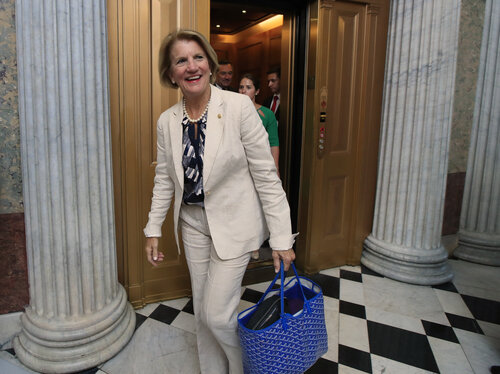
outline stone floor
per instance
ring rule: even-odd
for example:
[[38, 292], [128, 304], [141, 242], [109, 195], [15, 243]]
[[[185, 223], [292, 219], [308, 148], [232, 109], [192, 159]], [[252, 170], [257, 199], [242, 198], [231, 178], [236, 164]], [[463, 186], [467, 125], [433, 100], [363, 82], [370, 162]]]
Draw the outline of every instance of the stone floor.
[[[327, 374], [332, 373], [382, 373], [386, 374], [431, 373], [490, 373], [491, 366], [500, 364], [500, 269], [456, 260], [449, 260], [455, 274], [453, 282], [433, 287], [404, 284], [381, 276], [364, 267], [342, 267], [327, 270], [310, 277], [322, 286], [325, 298], [325, 310], [329, 339], [329, 350], [307, 373]], [[189, 297], [149, 305], [137, 311], [137, 329], [131, 341], [117, 356], [96, 368], [85, 371], [85, 373], [130, 374], [182, 373], [191, 374], [199, 372], [196, 353], [193, 307]], [[0, 315], [0, 337], [2, 345], [0, 356], [0, 374], [32, 373], [18, 362], [10, 343], [11, 337], [19, 327], [18, 315]], [[243, 287], [240, 311], [255, 304], [267, 286], [267, 282]]]

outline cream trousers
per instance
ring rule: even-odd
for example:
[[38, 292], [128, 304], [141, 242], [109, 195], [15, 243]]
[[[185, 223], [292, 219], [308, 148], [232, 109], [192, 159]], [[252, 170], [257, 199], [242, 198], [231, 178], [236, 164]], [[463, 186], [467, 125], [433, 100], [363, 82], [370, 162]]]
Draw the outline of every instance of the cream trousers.
[[250, 258], [250, 252], [237, 258], [225, 260], [219, 258], [212, 242], [205, 211], [202, 207], [182, 204], [180, 215], [180, 222], [185, 253], [191, 280], [196, 327], [197, 343], [201, 374], [243, 374], [241, 351], [237, 330], [237, 309], [241, 295], [241, 283]]

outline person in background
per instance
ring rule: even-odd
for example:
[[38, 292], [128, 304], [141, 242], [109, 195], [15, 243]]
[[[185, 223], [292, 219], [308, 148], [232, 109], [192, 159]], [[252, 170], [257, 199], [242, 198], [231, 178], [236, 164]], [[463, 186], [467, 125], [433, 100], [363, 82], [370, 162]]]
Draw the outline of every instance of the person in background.
[[217, 65], [216, 53], [202, 34], [191, 30], [180, 30], [168, 35], [161, 44], [159, 56], [159, 77], [163, 85], [182, 90], [182, 100], [161, 114], [157, 124], [157, 162], [151, 207], [144, 233], [146, 237], [145, 252], [147, 260], [156, 267], [165, 259], [158, 247], [161, 228], [173, 199], [174, 232], [179, 249], [178, 226], [181, 232], [184, 250], [191, 281], [198, 351], [201, 373], [243, 374], [241, 349], [237, 332], [237, 310], [241, 294], [241, 283], [252, 253], [269, 235], [275, 271], [279, 272], [281, 260], [287, 270], [296, 256], [292, 247], [296, 235], [291, 232], [290, 209], [269, 148], [268, 136], [251, 100], [246, 96], [220, 89], [212, 85]]
[[240, 81], [239, 88], [239, 93], [246, 95], [251, 99], [268, 134], [268, 138], [272, 155], [275, 162], [276, 168], [279, 176], [279, 148], [278, 127], [276, 118], [273, 112], [268, 108], [256, 103], [255, 99], [260, 90], [260, 82], [256, 77], [249, 73], [248, 74], [244, 74]]
[[275, 68], [271, 69], [267, 72], [267, 79], [268, 85], [273, 95], [269, 97], [264, 101], [264, 105], [270, 109], [274, 113], [278, 123], [280, 118], [279, 112], [280, 100], [280, 67]]
[[[239, 88], [239, 93], [249, 96], [253, 103], [262, 121], [263, 125], [267, 132], [272, 156], [275, 162], [276, 167], [279, 177], [279, 142], [277, 122], [273, 112], [269, 109], [255, 102], [255, 97], [259, 94], [260, 86], [260, 81], [250, 73], [244, 75], [240, 81]], [[252, 259], [258, 260], [260, 256], [259, 250], [254, 250], [251, 255]]]
[[235, 91], [231, 86], [230, 87], [231, 83], [233, 74], [233, 69], [232, 65], [229, 61], [225, 60], [221, 60], [216, 74], [216, 79], [215, 86], [223, 90]]

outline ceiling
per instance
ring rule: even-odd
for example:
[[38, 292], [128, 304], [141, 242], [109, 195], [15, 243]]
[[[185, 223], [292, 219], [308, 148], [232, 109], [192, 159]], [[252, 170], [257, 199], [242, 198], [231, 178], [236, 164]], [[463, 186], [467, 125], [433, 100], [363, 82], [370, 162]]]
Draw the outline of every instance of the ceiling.
[[248, 5], [214, 1], [211, 1], [210, 26], [210, 30], [211, 34], [234, 34], [254, 25], [276, 14], [270, 9]]

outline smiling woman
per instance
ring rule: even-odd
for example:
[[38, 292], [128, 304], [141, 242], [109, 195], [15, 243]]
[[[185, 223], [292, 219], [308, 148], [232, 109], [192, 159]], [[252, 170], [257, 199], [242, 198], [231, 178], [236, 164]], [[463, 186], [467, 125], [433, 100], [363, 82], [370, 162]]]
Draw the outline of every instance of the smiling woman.
[[173, 84], [177, 85], [181, 90], [184, 96], [185, 106], [188, 116], [190, 113], [192, 117], [199, 117], [207, 106], [210, 94], [209, 78], [211, 74], [209, 67], [208, 60], [205, 53], [198, 43], [193, 41], [179, 40], [173, 44], [171, 51], [171, 58], [173, 64], [169, 75]]
[[217, 70], [217, 56], [204, 37], [200, 34], [187, 30], [183, 30], [176, 33], [180, 37], [166, 37], [160, 48], [159, 57], [159, 66], [160, 78], [163, 84], [175, 88], [180, 88], [184, 96], [185, 104], [188, 114], [197, 119], [207, 106], [210, 95], [210, 83], [214, 83], [213, 71]]
[[[257, 250], [268, 236], [273, 252], [274, 267], [278, 272], [281, 260], [287, 269], [295, 257], [292, 247], [295, 236], [291, 233], [290, 211], [269, 146], [267, 134], [251, 100], [247, 96], [220, 89], [212, 85], [217, 59], [215, 52], [202, 35], [195, 31], [181, 30], [167, 36], [160, 50], [159, 72], [163, 85], [181, 89], [183, 99], [160, 116], [157, 127], [157, 163], [149, 221], [144, 231], [147, 238], [145, 248], [147, 260], [155, 267], [165, 259], [158, 247], [162, 224], [174, 197], [174, 233], [178, 242], [176, 229], [180, 226], [191, 282], [195, 315], [199, 358], [202, 373], [243, 373], [236, 318], [242, 280], [253, 250]], [[226, 162], [230, 154], [232, 163]]]

